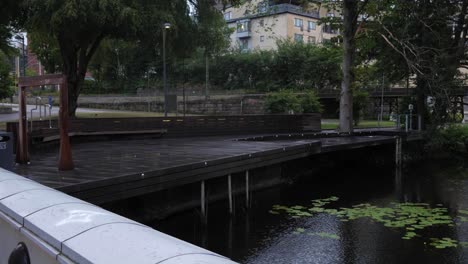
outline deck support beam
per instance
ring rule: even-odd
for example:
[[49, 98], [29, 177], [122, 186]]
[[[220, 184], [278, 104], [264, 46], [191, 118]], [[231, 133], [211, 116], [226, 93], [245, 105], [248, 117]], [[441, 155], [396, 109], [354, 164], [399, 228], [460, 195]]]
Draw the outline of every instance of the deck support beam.
[[400, 137], [396, 137], [395, 148], [395, 163], [397, 166], [401, 166], [402, 158], [402, 138]]
[[202, 218], [205, 219], [207, 215], [206, 214], [206, 204], [205, 185], [205, 181], [201, 181], [201, 210]]
[[232, 177], [230, 173], [228, 176], [228, 190], [229, 206], [229, 210], [230, 214], [233, 214], [233, 204], [232, 187]]
[[249, 191], [250, 193], [249, 187], [250, 189], [249, 184], [249, 171], [248, 169], [245, 173], [245, 188], [246, 194], [245, 192], [246, 198], [246, 208], [250, 208], [250, 195]]

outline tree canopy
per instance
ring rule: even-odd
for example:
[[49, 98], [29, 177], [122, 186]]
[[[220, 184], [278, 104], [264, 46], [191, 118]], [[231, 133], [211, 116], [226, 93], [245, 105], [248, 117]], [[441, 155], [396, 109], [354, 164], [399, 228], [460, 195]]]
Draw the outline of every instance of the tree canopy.
[[[135, 41], [139, 49], [153, 50], [159, 54], [160, 37], [163, 23], [168, 21], [172, 25], [168, 40], [172, 43], [172, 51], [177, 55], [191, 50], [198, 42], [191, 41], [192, 33], [201, 25], [200, 21], [212, 21], [207, 16], [217, 13], [207, 11], [214, 9], [214, 1], [209, 0], [187, 1], [183, 0], [167, 1], [135, 0], [83, 0], [79, 1], [69, 0], [25, 0], [24, 7], [28, 15], [26, 26], [29, 32], [34, 32], [42, 44], [57, 45], [60, 52], [62, 65], [61, 69], [68, 78], [70, 114], [74, 115], [77, 105], [77, 100], [90, 62], [104, 39], [127, 40]], [[192, 18], [192, 13], [196, 15]]]

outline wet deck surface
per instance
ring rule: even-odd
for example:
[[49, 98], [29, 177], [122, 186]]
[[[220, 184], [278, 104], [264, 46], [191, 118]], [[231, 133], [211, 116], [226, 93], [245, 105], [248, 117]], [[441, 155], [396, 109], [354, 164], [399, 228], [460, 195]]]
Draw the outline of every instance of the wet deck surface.
[[74, 171], [61, 172], [57, 171], [58, 155], [58, 150], [54, 148], [31, 156], [31, 165], [20, 165], [15, 168], [17, 173], [47, 186], [61, 190], [72, 195], [98, 203], [106, 202], [175, 186], [217, 177], [258, 167], [265, 166], [320, 153], [384, 144], [391, 144], [395, 141], [393, 136], [365, 136], [292, 139], [237, 141], [243, 136], [224, 136], [222, 137], [207, 137], [193, 138], [124, 140], [83, 143], [73, 145], [73, 157], [76, 167]]

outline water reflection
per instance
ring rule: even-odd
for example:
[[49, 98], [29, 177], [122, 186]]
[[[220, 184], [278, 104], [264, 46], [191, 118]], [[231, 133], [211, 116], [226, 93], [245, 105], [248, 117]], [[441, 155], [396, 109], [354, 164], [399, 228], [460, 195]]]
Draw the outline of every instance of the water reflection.
[[[408, 240], [402, 240], [405, 230], [386, 227], [381, 223], [365, 218], [343, 222], [333, 215], [321, 213], [305, 218], [293, 218], [285, 214], [273, 215], [269, 213], [273, 205], [278, 204], [310, 206], [312, 199], [326, 198], [334, 195], [341, 198], [334, 206], [338, 208], [367, 203], [382, 207], [388, 207], [393, 202], [411, 202], [428, 203], [435, 207], [438, 203], [448, 208], [451, 216], [456, 217], [459, 209], [468, 209], [468, 173], [452, 168], [442, 168], [437, 163], [407, 170], [383, 170], [379, 168], [366, 169], [328, 171], [312, 177], [308, 177], [293, 185], [280, 187], [254, 193], [252, 199], [252, 208], [246, 213], [240, 209], [243, 205], [237, 204], [237, 213], [233, 218], [229, 215], [226, 202], [211, 205], [207, 228], [203, 228], [201, 224], [192, 222], [198, 219], [195, 213], [187, 212], [153, 224], [155, 228], [180, 238], [207, 248], [243, 263], [464, 263], [468, 261], [466, 249], [460, 246], [455, 248], [437, 249], [425, 243], [432, 237], [447, 237], [461, 241], [468, 241], [468, 223], [463, 223], [450, 227], [446, 225], [427, 228], [421, 231], [421, 236]], [[454, 169], [463, 175], [454, 177]], [[304, 231], [298, 234], [298, 228]]]

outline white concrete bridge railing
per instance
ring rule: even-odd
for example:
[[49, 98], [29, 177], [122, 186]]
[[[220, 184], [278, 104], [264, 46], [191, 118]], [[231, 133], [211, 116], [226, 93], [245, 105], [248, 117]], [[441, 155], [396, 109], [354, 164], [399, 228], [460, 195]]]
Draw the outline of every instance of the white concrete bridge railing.
[[108, 211], [7, 171], [0, 168], [0, 264], [10, 262], [19, 263], [139, 263], [185, 264], [200, 263], [208, 264], [215, 263], [235, 263], [222, 256], [159, 232], [151, 228]]

